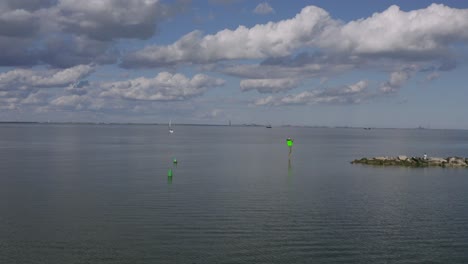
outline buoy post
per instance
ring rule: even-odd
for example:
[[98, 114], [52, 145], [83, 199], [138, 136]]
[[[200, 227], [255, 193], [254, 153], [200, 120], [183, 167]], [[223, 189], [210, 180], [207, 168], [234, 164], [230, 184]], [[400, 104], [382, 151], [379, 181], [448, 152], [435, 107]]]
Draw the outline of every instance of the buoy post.
[[289, 136], [286, 140], [286, 143], [289, 149], [289, 157], [291, 157], [292, 151], [292, 147], [294, 143], [293, 138], [292, 140]]

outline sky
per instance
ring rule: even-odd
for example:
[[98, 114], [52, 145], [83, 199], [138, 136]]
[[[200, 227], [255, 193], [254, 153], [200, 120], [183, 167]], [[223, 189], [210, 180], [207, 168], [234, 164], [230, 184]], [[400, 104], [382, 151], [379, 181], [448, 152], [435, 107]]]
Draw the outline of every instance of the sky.
[[468, 1], [399, 1], [376, 0], [335, 1], [331, 0], [299, 1], [211, 0], [202, 1], [126, 0], [2, 0], [0, 4], [0, 121], [158, 123], [225, 124], [255, 124], [403, 128], [468, 129]]

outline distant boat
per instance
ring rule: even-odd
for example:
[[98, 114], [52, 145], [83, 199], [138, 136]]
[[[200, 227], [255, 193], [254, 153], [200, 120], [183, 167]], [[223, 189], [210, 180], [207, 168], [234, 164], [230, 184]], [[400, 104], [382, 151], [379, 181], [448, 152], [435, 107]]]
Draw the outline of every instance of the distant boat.
[[267, 124], [269, 125], [266, 125], [266, 128], [272, 128], [271, 124]]
[[170, 134], [174, 133], [174, 131], [171, 126], [171, 119], [169, 122], [169, 133], [172, 133]]

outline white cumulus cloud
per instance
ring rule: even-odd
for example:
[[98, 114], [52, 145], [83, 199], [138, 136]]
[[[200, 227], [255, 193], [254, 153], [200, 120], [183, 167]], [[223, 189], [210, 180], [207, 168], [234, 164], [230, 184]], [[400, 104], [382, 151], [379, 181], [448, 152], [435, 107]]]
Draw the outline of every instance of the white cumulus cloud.
[[272, 96], [266, 96], [268, 97], [260, 98], [254, 101], [253, 105], [259, 106], [272, 105], [275, 103], [275, 98]]
[[212, 77], [202, 74], [198, 74], [192, 77], [191, 79], [181, 74], [172, 74], [168, 72], [162, 72], [153, 78], [148, 78], [142, 77], [130, 80], [124, 81], [106, 83], [102, 84], [103, 91], [100, 96], [105, 97], [109, 97], [138, 100], [161, 101], [171, 101], [184, 100], [204, 94], [208, 89], [224, 85], [225, 81], [221, 79]]
[[468, 41], [468, 10], [451, 8], [440, 4], [433, 4], [424, 9], [416, 10], [407, 12], [400, 10], [398, 6], [393, 5], [381, 13], [376, 13], [369, 18], [352, 21], [333, 31], [328, 35], [319, 41], [322, 47], [331, 47], [338, 50], [347, 51], [358, 54], [376, 54], [393, 56], [397, 55], [402, 56], [415, 56], [420, 54], [426, 56], [439, 56], [445, 52], [449, 46], [455, 44], [459, 41]]
[[315, 37], [321, 35], [329, 27], [336, 26], [337, 22], [331, 19], [328, 13], [324, 10], [320, 8], [312, 6], [307, 6], [293, 18], [274, 23], [260, 24], [250, 28], [244, 26], [240, 26], [234, 30], [225, 29], [213, 35], [209, 35], [203, 36], [200, 31], [194, 31], [184, 36], [173, 44], [166, 46], [150, 46], [136, 52], [127, 55], [124, 59], [123, 65], [127, 67], [152, 66], [162, 66], [174, 64], [182, 62], [201, 63], [213, 62], [221, 60], [240, 59], [259, 59], [271, 57], [285, 56], [290, 54], [296, 49], [303, 46], [312, 41]]
[[403, 68], [390, 73], [390, 75], [389, 80], [381, 84], [380, 90], [385, 93], [394, 93], [398, 92], [403, 85], [412, 77], [418, 69], [418, 67], [413, 65], [414, 66], [404, 67]]
[[103, 0], [95, 0], [86, 2], [70, 0], [59, 0], [58, 4], [54, 12], [59, 23], [67, 31], [85, 35], [91, 38], [101, 40], [107, 40], [117, 38], [148, 38], [154, 34], [158, 21], [165, 17], [168, 10], [157, 0], [139, 0], [125, 1]]
[[269, 3], [265, 2], [261, 2], [263, 3], [258, 4], [254, 10], [253, 12], [257, 14], [265, 15], [266, 14], [270, 14], [275, 12], [273, 8], [271, 7]]
[[296, 94], [292, 94], [280, 97], [276, 97], [270, 96], [258, 99], [253, 102], [253, 105], [258, 106], [264, 106], [268, 105], [272, 106], [291, 105], [300, 105], [323, 104], [358, 104], [375, 96], [375, 93], [369, 92], [367, 88], [369, 84], [365, 79], [350, 85], [322, 90], [304, 91]]
[[290, 78], [286, 78], [282, 79], [249, 79], [241, 80], [240, 85], [241, 91], [257, 90], [260, 93], [277, 93], [283, 91], [287, 91], [298, 87], [300, 83], [299, 80]]
[[80, 80], [81, 79], [86, 77], [93, 72], [94, 68], [88, 65], [79, 65], [67, 69], [59, 70], [47, 70], [39, 71], [27, 69], [16, 69], [6, 72], [0, 74], [0, 90], [12, 90], [19, 89], [21, 90], [35, 88], [44, 88], [65, 87]]

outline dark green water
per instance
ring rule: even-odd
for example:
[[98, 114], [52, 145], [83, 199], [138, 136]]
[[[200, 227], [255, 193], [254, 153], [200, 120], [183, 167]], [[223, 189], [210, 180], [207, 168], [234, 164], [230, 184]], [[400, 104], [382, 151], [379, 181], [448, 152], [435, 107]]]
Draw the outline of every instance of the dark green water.
[[[166, 126], [84, 125], [26, 125], [4, 124], [0, 128], [0, 263], [279, 263], [468, 263], [468, 169], [370, 167], [349, 164], [351, 160], [365, 156], [399, 155], [420, 156], [425, 152], [430, 156], [468, 156], [468, 131], [418, 130], [288, 128], [175, 126], [175, 134], [169, 135]], [[289, 136], [295, 139], [292, 159], [289, 164], [285, 139]], [[171, 181], [166, 177], [174, 156], [179, 160]]]

